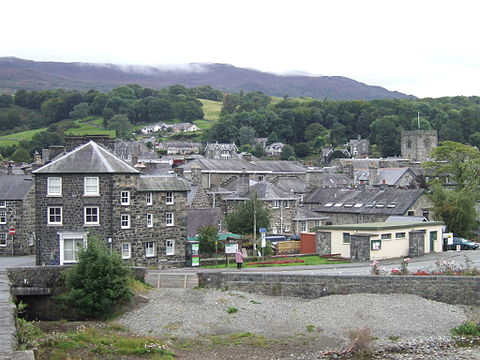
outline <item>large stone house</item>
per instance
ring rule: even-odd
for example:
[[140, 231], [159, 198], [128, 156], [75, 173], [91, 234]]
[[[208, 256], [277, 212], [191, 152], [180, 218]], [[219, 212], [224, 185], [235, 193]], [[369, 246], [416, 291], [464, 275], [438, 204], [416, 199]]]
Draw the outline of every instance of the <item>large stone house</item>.
[[364, 157], [369, 155], [369, 150], [370, 144], [368, 139], [362, 139], [360, 135], [359, 135], [357, 139], [350, 139], [348, 144], [352, 157]]
[[208, 159], [220, 160], [237, 159], [238, 157], [238, 150], [237, 146], [233, 143], [228, 144], [224, 143], [220, 143], [216, 142], [217, 143], [207, 143], [204, 151], [205, 153], [205, 157]]
[[112, 250], [120, 252], [123, 259], [133, 264], [152, 266], [170, 265], [175, 266], [184, 264], [185, 258], [186, 224], [186, 205], [189, 186], [187, 182], [174, 176], [143, 176], [134, 168], [94, 142], [89, 142], [58, 159], [34, 171], [35, 181], [36, 237], [36, 265], [67, 264], [76, 262], [79, 247], [85, 245], [89, 234], [96, 236], [110, 246]]
[[400, 189], [392, 188], [384, 189], [380, 188], [372, 189], [334, 189], [322, 188], [315, 191], [304, 201], [305, 207], [316, 212], [320, 215], [328, 218], [328, 224], [354, 224], [372, 222], [381, 222], [386, 220], [390, 216], [423, 216], [428, 220], [433, 207], [424, 192], [424, 189]]
[[34, 253], [35, 226], [34, 187], [32, 176], [26, 175], [0, 175], [0, 255], [12, 256], [13, 255], [29, 255]]

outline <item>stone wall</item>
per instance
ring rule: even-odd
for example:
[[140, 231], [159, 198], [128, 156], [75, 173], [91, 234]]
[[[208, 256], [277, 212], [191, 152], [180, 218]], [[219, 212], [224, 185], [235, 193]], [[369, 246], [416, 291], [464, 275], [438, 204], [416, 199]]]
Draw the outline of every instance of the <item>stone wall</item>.
[[350, 234], [350, 248], [351, 260], [353, 261], [366, 262], [370, 261], [370, 234]]
[[331, 232], [325, 232], [319, 231], [317, 232], [316, 233], [316, 250], [317, 254], [322, 255], [330, 255], [331, 253]]
[[421, 256], [425, 254], [425, 236], [426, 234], [424, 230], [421, 230], [417, 231], [410, 231], [409, 234], [409, 251], [408, 256], [411, 257], [416, 257]]
[[421, 276], [351, 276], [329, 275], [298, 275], [247, 273], [223, 273], [203, 272], [198, 274], [200, 286], [212, 288], [235, 290], [263, 294], [273, 296], [294, 296], [311, 299], [331, 295], [344, 295], [356, 293], [395, 294], [410, 294], [433, 300], [451, 304], [480, 305], [480, 277]]

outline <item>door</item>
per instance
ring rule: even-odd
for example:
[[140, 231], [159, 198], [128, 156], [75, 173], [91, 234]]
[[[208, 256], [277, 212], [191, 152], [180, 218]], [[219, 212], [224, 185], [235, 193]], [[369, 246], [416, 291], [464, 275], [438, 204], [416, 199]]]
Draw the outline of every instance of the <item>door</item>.
[[430, 231], [430, 252], [434, 252], [435, 248], [435, 241], [437, 240], [437, 236], [438, 232], [436, 231]]

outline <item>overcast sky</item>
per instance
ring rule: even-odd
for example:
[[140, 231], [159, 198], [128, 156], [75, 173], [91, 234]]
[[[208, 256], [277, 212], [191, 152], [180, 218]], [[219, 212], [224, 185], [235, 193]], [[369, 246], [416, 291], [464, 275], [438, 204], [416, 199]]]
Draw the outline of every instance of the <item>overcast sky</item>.
[[381, 0], [377, 1], [365, 0], [295, 0], [291, 1], [275, 0], [82, 0], [16, 0], [2, 3], [0, 29], [0, 56], [13, 56], [31, 60], [151, 65], [203, 62], [226, 63], [239, 67], [247, 67], [270, 72], [305, 72], [316, 75], [345, 76], [365, 83], [422, 97], [466, 95], [480, 95], [480, 1]]

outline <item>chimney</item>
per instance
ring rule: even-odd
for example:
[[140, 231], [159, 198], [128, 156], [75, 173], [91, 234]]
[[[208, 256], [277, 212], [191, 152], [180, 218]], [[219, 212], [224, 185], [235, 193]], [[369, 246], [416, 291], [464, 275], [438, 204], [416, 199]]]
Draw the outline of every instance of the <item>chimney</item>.
[[202, 182], [202, 174], [200, 165], [198, 163], [194, 163], [191, 168], [191, 180], [194, 185], [200, 185]]
[[12, 175], [13, 173], [13, 166], [11, 162], [10, 161], [7, 167], [7, 175]]
[[372, 186], [376, 184], [377, 184], [379, 175], [378, 166], [376, 162], [374, 161], [370, 161], [369, 164], [369, 185]]
[[239, 195], [243, 196], [248, 195], [249, 191], [249, 179], [250, 181], [249, 175], [244, 168], [240, 174], [239, 181]]
[[36, 165], [40, 165], [44, 164], [42, 162], [42, 158], [40, 154], [39, 155], [38, 151], [35, 151], [33, 158], [34, 158], [34, 164]]
[[132, 161], [132, 164], [133, 166], [137, 164], [138, 162], [138, 155], [133, 155], [133, 153], [131, 157]]

